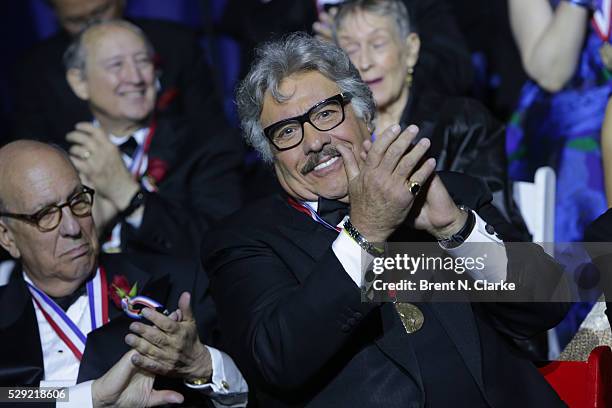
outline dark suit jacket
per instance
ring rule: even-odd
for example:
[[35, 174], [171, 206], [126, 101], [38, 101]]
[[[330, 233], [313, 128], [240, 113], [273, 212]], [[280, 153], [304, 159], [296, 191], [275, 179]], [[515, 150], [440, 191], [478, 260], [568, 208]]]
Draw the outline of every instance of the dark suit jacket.
[[122, 245], [124, 250], [151, 252], [183, 256], [193, 256], [199, 249], [200, 238], [212, 222], [232, 213], [242, 205], [242, 151], [239, 143], [228, 137], [214, 137], [200, 138], [196, 130], [186, 121], [160, 118], [152, 142], [149, 153], [149, 163], [154, 159], [159, 159], [168, 165], [167, 174], [157, 185], [160, 191], [146, 195], [145, 208], [142, 223], [138, 231], [124, 221], [122, 229]]
[[[198, 318], [199, 333], [203, 342], [214, 342], [216, 322], [216, 313], [208, 292], [208, 280], [199, 266], [194, 262], [161, 256], [120, 255], [101, 255], [100, 262], [106, 269], [108, 284], [116, 274], [125, 276], [131, 284], [138, 282], [139, 294], [146, 295], [163, 304], [168, 310], [173, 311], [178, 307], [178, 298], [183, 291], [189, 291], [193, 294], [192, 305], [194, 312]], [[37, 386], [44, 377], [44, 364], [36, 316], [30, 293], [21, 275], [21, 269], [13, 271], [10, 282], [0, 289], [0, 343], [0, 386]], [[114, 365], [129, 348], [123, 340], [129, 332], [128, 327], [133, 320], [116, 307], [109, 298], [109, 323], [89, 333], [84, 354], [81, 362], [77, 383], [98, 378]]]
[[486, 182], [488, 187], [494, 194], [494, 203], [521, 234], [522, 240], [530, 240], [530, 236], [519, 210], [512, 198], [512, 184], [508, 178], [505, 148], [505, 126], [493, 117], [481, 103], [473, 99], [458, 97], [447, 97], [432, 91], [419, 92], [416, 88], [411, 93], [400, 120], [401, 127], [405, 128], [411, 124], [415, 124], [421, 128], [417, 138], [428, 137], [432, 143], [429, 152], [437, 161], [437, 170], [456, 171], [480, 178]]
[[[251, 385], [257, 388], [259, 401], [266, 407], [312, 406], [317, 407], [346, 406], [422, 407], [427, 398], [411, 338], [407, 335], [391, 304], [362, 303], [359, 290], [345, 271], [330, 247], [337, 235], [289, 206], [283, 196], [273, 196], [235, 214], [208, 242], [210, 250], [206, 263], [211, 280], [211, 288], [220, 318], [224, 349], [230, 353]], [[432, 303], [430, 306], [464, 365], [460, 373], [452, 372], [451, 366], [438, 368], [451, 377], [461, 375], [473, 377], [478, 389], [492, 407], [537, 407], [562, 406], [561, 401], [532, 364], [510, 344], [512, 339], [523, 339], [554, 326], [565, 314], [567, 304], [490, 303], [486, 304], [453, 303]], [[500, 214], [489, 204], [490, 196], [481, 182], [463, 175], [451, 174], [443, 179], [456, 194], [456, 200], [474, 209], [501, 234], [512, 233], [513, 229], [500, 220]], [[558, 267], [539, 247], [534, 246], [520, 257], [514, 256], [509, 246], [509, 280], [518, 271], [558, 274]], [[360, 360], [365, 351], [387, 361], [389, 369], [377, 373], [371, 372], [369, 363]], [[417, 241], [433, 239], [415, 231], [403, 230], [399, 241], [411, 238]], [[451, 401], [448, 406], [481, 406], [476, 401]], [[526, 273], [526, 279], [538, 279], [534, 274]]]
[[[66, 80], [62, 57], [71, 40], [67, 33], [61, 31], [35, 46], [15, 67], [14, 109], [15, 111], [13, 139], [27, 138], [60, 143], [78, 121], [88, 121], [92, 119], [87, 103], [79, 99], [71, 90]], [[184, 27], [171, 22], [140, 19], [131, 20], [142, 29], [152, 44], [156, 52], [156, 64], [161, 73], [160, 79], [161, 89], [158, 95], [158, 103], [161, 113], [184, 115], [207, 130], [200, 135], [213, 137], [226, 128], [222, 106], [214, 84], [211, 72], [193, 33]]]

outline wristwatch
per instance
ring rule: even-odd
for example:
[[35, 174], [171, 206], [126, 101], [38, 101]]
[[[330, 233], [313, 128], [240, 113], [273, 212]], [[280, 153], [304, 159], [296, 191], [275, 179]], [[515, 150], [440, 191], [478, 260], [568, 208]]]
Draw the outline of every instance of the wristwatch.
[[196, 386], [199, 386], [207, 384], [211, 381], [210, 380], [209, 378], [195, 378], [190, 380], [186, 379], [184, 381], [188, 384]]
[[384, 252], [384, 249], [379, 248], [370, 242], [354, 227], [349, 218], [348, 217], [343, 226], [345, 232], [364, 250], [371, 255], [375, 257], [381, 256]]
[[133, 196], [130, 201], [127, 207], [123, 210], [119, 212], [118, 217], [123, 219], [131, 215], [138, 208], [145, 203], [146, 197], [146, 193], [141, 187]]
[[462, 211], [467, 212], [467, 219], [465, 223], [461, 229], [450, 237], [445, 239], [438, 240], [439, 244], [446, 249], [450, 249], [455, 248], [461, 245], [468, 238], [472, 231], [476, 223], [476, 218], [473, 212], [469, 207], [462, 205], [457, 207]]

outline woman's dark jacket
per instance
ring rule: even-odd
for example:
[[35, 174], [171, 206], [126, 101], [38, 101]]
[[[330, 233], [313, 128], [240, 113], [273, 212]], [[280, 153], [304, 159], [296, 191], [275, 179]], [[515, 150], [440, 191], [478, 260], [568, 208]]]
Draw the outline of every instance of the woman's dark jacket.
[[505, 149], [505, 129], [503, 124], [495, 119], [482, 104], [473, 99], [457, 97], [446, 97], [433, 92], [412, 92], [402, 114], [400, 124], [403, 129], [413, 123], [419, 127], [419, 138], [427, 137], [431, 140], [430, 155], [437, 159], [437, 170], [446, 170], [462, 172], [483, 179], [494, 194], [494, 203], [508, 218], [526, 240], [530, 240], [529, 234], [518, 209], [512, 198], [512, 188], [508, 179]]

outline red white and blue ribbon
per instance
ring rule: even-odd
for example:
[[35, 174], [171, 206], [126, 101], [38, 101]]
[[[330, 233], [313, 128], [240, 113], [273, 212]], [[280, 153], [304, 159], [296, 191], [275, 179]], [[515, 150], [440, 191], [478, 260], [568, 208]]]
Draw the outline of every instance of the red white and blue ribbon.
[[[159, 188], [146, 176], [142, 177], [146, 172], [148, 165], [148, 153], [150, 149], [151, 143], [157, 127], [157, 121], [155, 117], [152, 120], [143, 143], [139, 145], [131, 159], [132, 161], [128, 169], [134, 180], [138, 182], [149, 192], [157, 192]], [[118, 223], [112, 230], [108, 238], [102, 245], [102, 251], [110, 253], [120, 252], [121, 244], [121, 223]]]
[[151, 144], [154, 135], [157, 127], [157, 122], [156, 118], [153, 118], [150, 125], [146, 136], [143, 143], [139, 145], [135, 152], [134, 156], [131, 158], [132, 162], [129, 168], [129, 171], [134, 179], [134, 180], [138, 181], [141, 177], [146, 171], [146, 165], [147, 157]]
[[[58, 336], [74, 354], [76, 358], [80, 361], [84, 352], [87, 337], [62, 309], [47, 295], [30, 282], [26, 282], [35, 304]], [[90, 307], [91, 327], [91, 332], [108, 322], [108, 298], [106, 280], [106, 275], [104, 269], [100, 267], [91, 281], [87, 283], [87, 293]]]
[[[88, 296], [92, 331], [109, 322], [108, 311], [108, 287], [106, 279], [106, 273], [103, 267], [100, 266], [94, 278], [86, 284]], [[89, 296], [90, 292], [94, 294], [94, 296]], [[100, 299], [99, 302], [95, 300]]]
[[154, 309], [158, 308], [163, 307], [161, 304], [150, 298], [145, 296], [136, 296], [134, 297], [125, 297], [121, 300], [121, 304], [124, 311], [129, 317], [136, 319], [142, 319], [141, 310], [145, 308], [150, 308]]
[[320, 216], [307, 202], [302, 202], [298, 201], [291, 197], [288, 197], [287, 200], [290, 206], [291, 206], [298, 211], [304, 213], [310, 217], [316, 222], [324, 226], [329, 229], [333, 230], [339, 233], [342, 229], [338, 226], [334, 226], [330, 224], [322, 218]]

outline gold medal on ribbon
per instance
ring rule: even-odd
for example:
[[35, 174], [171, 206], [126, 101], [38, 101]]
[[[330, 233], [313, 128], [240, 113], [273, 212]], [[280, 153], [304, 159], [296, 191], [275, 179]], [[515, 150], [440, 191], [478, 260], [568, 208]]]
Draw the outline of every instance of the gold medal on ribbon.
[[410, 334], [415, 332], [421, 329], [424, 323], [424, 316], [420, 309], [416, 305], [409, 303], [395, 303], [395, 306], [404, 327], [407, 333]]
[[609, 42], [605, 41], [601, 47], [599, 49], [599, 53], [603, 63], [608, 70], [612, 70], [612, 46]]

